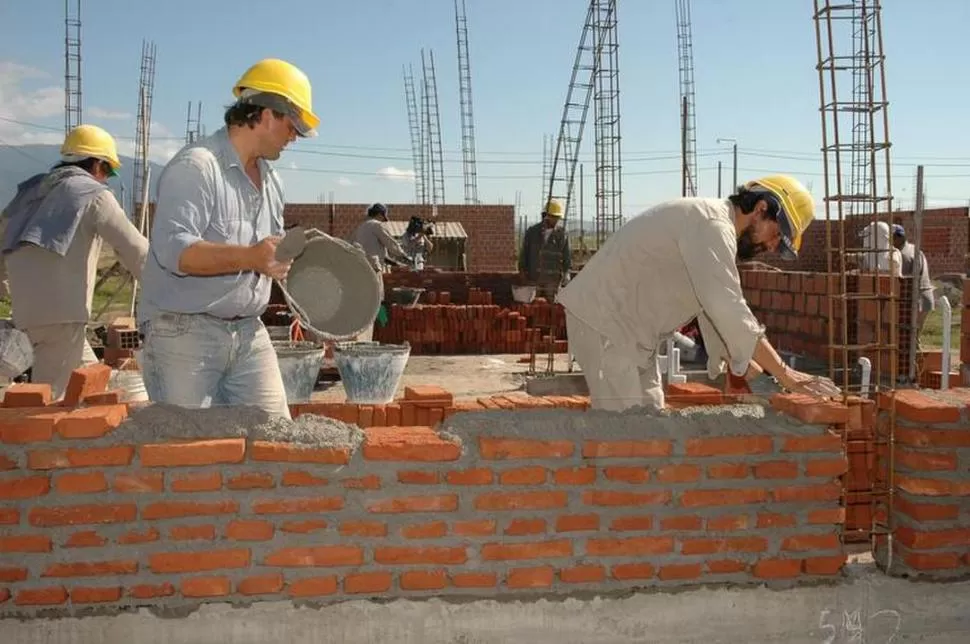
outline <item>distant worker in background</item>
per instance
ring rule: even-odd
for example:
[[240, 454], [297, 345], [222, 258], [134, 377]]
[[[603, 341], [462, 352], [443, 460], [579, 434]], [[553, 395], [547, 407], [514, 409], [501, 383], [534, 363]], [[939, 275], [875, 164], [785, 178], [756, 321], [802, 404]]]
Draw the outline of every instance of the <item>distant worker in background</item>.
[[929, 268], [925, 255], [921, 249], [917, 259], [915, 245], [907, 240], [906, 233], [903, 225], [895, 224], [892, 229], [892, 244], [900, 252], [901, 260], [901, 272], [904, 277], [914, 277], [913, 287], [919, 290], [917, 321], [917, 347], [919, 348], [918, 339], [928, 314], [935, 309], [935, 288], [930, 278]]
[[434, 234], [433, 224], [427, 223], [420, 217], [412, 216], [409, 221], [407, 228], [402, 238], [401, 245], [404, 251], [412, 259], [414, 270], [422, 270], [434, 247], [431, 238]]
[[788, 258], [797, 256], [803, 234], [815, 216], [812, 195], [795, 179], [777, 174], [749, 182], [727, 199], [683, 198], [662, 203], [636, 216], [613, 233], [557, 298], [565, 308], [569, 346], [586, 378], [593, 408], [617, 411], [640, 406], [661, 410], [665, 402], [657, 352], [664, 340], [691, 318], [697, 317], [708, 355], [708, 376], [713, 379], [721, 374], [726, 360], [733, 375], [754, 378], [764, 370], [789, 391], [833, 396], [840, 392], [830, 381], [793, 370], [779, 357], [745, 300], [736, 263], [775, 250]]
[[572, 261], [569, 236], [562, 223], [564, 214], [562, 204], [556, 200], [550, 200], [543, 211], [541, 221], [528, 228], [524, 235], [519, 260], [519, 271], [528, 284], [537, 286], [536, 296], [546, 298], [550, 303], [554, 300], [561, 286], [568, 281]]
[[355, 231], [350, 241], [360, 246], [378, 274], [383, 274], [389, 269], [385, 259], [390, 255], [394, 259], [410, 264], [410, 258], [397, 240], [391, 235], [383, 224], [388, 221], [388, 207], [381, 203], [374, 203], [367, 210], [367, 219], [360, 224]]
[[859, 236], [865, 252], [858, 254], [858, 263], [859, 269], [865, 272], [876, 272], [884, 274], [893, 274], [898, 277], [902, 275], [902, 256], [891, 239], [891, 228], [888, 223], [880, 221], [868, 224], [861, 231]]
[[31, 382], [51, 384], [53, 399], [62, 399], [72, 369], [98, 361], [86, 338], [86, 326], [90, 318], [97, 268], [103, 241], [112, 247], [121, 263], [136, 279], [140, 278], [148, 249], [148, 241], [131, 222], [107, 185], [107, 180], [116, 175], [121, 166], [113, 136], [95, 125], [79, 125], [68, 134], [61, 147], [61, 161], [48, 172], [36, 175], [19, 184], [17, 194], [4, 210], [0, 224], [3, 229], [2, 256], [8, 278], [14, 324], [29, 336], [34, 354]]
[[224, 113], [225, 127], [181, 149], [160, 174], [149, 261], [146, 266], [138, 316], [144, 340], [142, 359], [146, 389], [152, 401], [194, 408], [231, 405], [256, 406], [271, 415], [291, 418], [274, 346], [260, 318], [269, 303], [272, 279], [285, 279], [292, 262], [276, 260], [275, 253], [283, 232], [284, 195], [281, 179], [271, 165], [296, 138], [314, 136], [319, 119], [312, 110], [311, 85], [306, 75], [294, 65], [279, 59], [263, 59], [248, 69], [232, 88], [236, 100]]

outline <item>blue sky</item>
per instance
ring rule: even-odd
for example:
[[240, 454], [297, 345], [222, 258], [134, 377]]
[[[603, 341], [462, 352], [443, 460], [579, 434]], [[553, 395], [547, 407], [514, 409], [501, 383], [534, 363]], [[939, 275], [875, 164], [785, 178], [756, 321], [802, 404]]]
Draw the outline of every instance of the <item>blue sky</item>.
[[[435, 51], [445, 160], [447, 202], [462, 202], [459, 104], [453, 0], [291, 0], [276, 7], [256, 0], [135, 2], [128, 0], [87, 0], [82, 8], [84, 121], [102, 125], [118, 137], [124, 152], [132, 149], [142, 38], [153, 40], [157, 47], [152, 158], [164, 162], [184, 139], [187, 102], [202, 101], [204, 126], [211, 132], [218, 127], [233, 83], [248, 65], [266, 56], [286, 58], [301, 67], [313, 82], [315, 111], [323, 118], [317, 139], [295, 143], [279, 161], [290, 201], [413, 202], [415, 189], [407, 174], [412, 168], [401, 65], [411, 63], [419, 75], [421, 47]], [[700, 193], [715, 195], [717, 160], [723, 161], [725, 191], [732, 180], [730, 144], [716, 144], [718, 137], [738, 140], [740, 180], [779, 170], [797, 175], [820, 197], [822, 188], [815, 41], [811, 0], [692, 0]], [[512, 204], [521, 192], [523, 214], [532, 217], [540, 205], [543, 135], [556, 133], [587, 5], [584, 0], [467, 0], [480, 196], [482, 202]], [[970, 197], [970, 129], [965, 125], [969, 89], [965, 44], [970, 5], [966, 0], [884, 1], [883, 18], [896, 203], [911, 206], [916, 163], [925, 163], [929, 205], [965, 205]], [[658, 201], [679, 195], [679, 100], [674, 0], [619, 0], [624, 213], [628, 216]], [[63, 3], [58, 0], [0, 2], [0, 145], [58, 141], [63, 125]], [[584, 147], [587, 218], [594, 211], [591, 126]]]

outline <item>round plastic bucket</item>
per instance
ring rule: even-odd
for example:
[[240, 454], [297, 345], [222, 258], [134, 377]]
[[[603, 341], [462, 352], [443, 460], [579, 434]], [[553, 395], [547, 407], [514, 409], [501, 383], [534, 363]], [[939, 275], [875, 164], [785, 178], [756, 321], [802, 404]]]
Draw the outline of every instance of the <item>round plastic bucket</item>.
[[358, 404], [387, 404], [393, 400], [408, 361], [410, 352], [410, 343], [399, 344], [382, 344], [378, 342], [341, 342], [334, 345], [334, 359], [347, 396], [347, 402]]
[[275, 349], [288, 403], [309, 402], [318, 379], [325, 352], [325, 348], [313, 342], [300, 342], [274, 341], [273, 345]]

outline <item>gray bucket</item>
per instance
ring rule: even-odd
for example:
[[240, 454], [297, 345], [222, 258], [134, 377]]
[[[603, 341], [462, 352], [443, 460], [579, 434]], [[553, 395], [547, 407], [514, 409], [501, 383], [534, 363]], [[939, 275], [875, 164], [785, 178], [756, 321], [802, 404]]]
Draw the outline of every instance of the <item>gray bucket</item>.
[[273, 345], [275, 349], [288, 403], [295, 403], [308, 402], [314, 390], [324, 357], [325, 349], [312, 342], [300, 342], [274, 341]]
[[410, 344], [406, 342], [402, 344], [382, 344], [378, 342], [341, 342], [334, 345], [334, 359], [347, 396], [347, 402], [358, 404], [386, 404], [392, 402], [409, 358]]

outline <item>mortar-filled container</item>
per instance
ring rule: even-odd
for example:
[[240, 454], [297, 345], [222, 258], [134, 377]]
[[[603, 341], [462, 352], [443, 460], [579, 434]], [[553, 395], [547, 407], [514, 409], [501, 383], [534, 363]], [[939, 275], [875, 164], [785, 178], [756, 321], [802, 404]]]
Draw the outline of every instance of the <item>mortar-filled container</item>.
[[386, 404], [392, 402], [408, 361], [410, 353], [410, 344], [406, 342], [402, 344], [384, 344], [377, 342], [338, 342], [333, 347], [334, 360], [347, 396], [347, 402], [357, 404]]
[[273, 341], [273, 345], [276, 352], [278, 362], [288, 403], [309, 402], [318, 379], [324, 356], [325, 348], [312, 342]]

